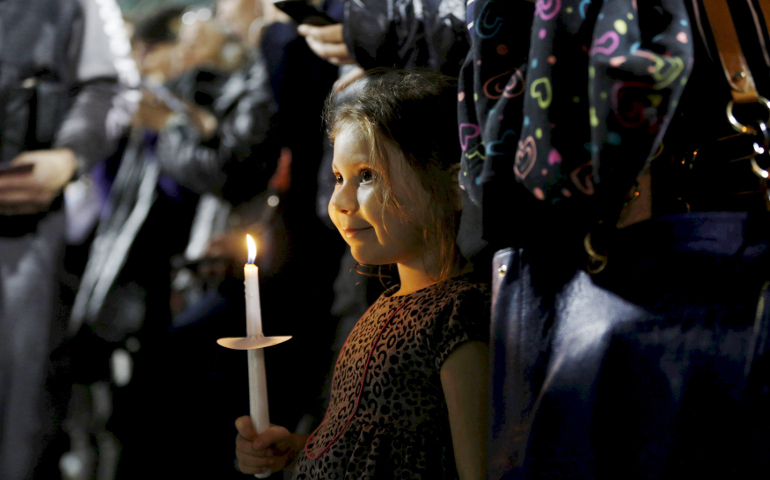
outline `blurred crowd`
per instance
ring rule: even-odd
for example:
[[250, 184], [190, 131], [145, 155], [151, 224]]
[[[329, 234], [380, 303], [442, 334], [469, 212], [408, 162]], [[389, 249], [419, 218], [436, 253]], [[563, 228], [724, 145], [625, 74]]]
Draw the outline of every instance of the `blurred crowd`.
[[[313, 0], [308, 3], [337, 23], [299, 24], [268, 0], [217, 0], [182, 6], [168, 0], [123, 17], [115, 0], [5, 0], [0, 3], [0, 363], [0, 479], [242, 478], [233, 454], [233, 419], [249, 411], [246, 354], [217, 346], [215, 339], [245, 334], [243, 274], [247, 233], [257, 240], [264, 335], [292, 335], [292, 341], [265, 350], [271, 422], [309, 434], [323, 417], [334, 361], [353, 325], [398, 274], [387, 267], [371, 271], [355, 261], [326, 214], [333, 186], [332, 153], [321, 114], [327, 97], [376, 67], [429, 68], [460, 79], [463, 210], [457, 233], [462, 254], [475, 265], [474, 276], [504, 292], [492, 321], [491, 432], [491, 478], [499, 478], [559, 438], [571, 447], [549, 453], [555, 458], [587, 457], [570, 449], [593, 444], [574, 432], [610, 427], [625, 396], [612, 394], [612, 418], [569, 416], [562, 405], [593, 405], [600, 374], [624, 385], [639, 411], [649, 407], [635, 387], [658, 375], [630, 367], [642, 380], [603, 362], [605, 350], [588, 360], [572, 352], [588, 350], [569, 343], [594, 327], [581, 324], [558, 331], [560, 315], [578, 315], [583, 301], [595, 308], [580, 318], [644, 313], [656, 319], [709, 318], [706, 351], [715, 358], [732, 348], [718, 322], [732, 314], [702, 314], [727, 305], [756, 321], [742, 325], [739, 356], [748, 366], [762, 357], [766, 334], [765, 277], [742, 263], [712, 282], [695, 274], [699, 259], [678, 263], [683, 248], [694, 255], [734, 240], [719, 235], [743, 229], [744, 217], [706, 229], [707, 220], [606, 234], [607, 224], [632, 223], [650, 186], [648, 160], [669, 155], [674, 160], [659, 178], [677, 178], [680, 152], [664, 150], [662, 137], [670, 123], [671, 138], [696, 138], [692, 117], [714, 138], [721, 134], [701, 102], [719, 69], [695, 67], [690, 95], [682, 94], [694, 57], [715, 59], [689, 26], [699, 8], [675, 0], [659, 1], [642, 13], [656, 25], [638, 36], [643, 48], [629, 40], [639, 16], [637, 2], [565, 1], [559, 26], [547, 24], [563, 6], [559, 0], [472, 1]], [[681, 194], [660, 181], [656, 217], [687, 210], [716, 211], [698, 188]], [[669, 323], [652, 328], [650, 344], [628, 348], [657, 366], [680, 361], [687, 342], [665, 344]], [[671, 243], [671, 264], [692, 275], [657, 283], [665, 269], [647, 247]], [[762, 229], [760, 248], [734, 246], [729, 255], [747, 255], [741, 262], [763, 265], [767, 243]], [[531, 440], [513, 441], [522, 425], [533, 426], [537, 411], [551, 413]], [[716, 287], [733, 276], [748, 279], [740, 301]], [[629, 94], [645, 74], [654, 76], [655, 90]], [[587, 59], [613, 46], [619, 51], [604, 63]], [[763, 443], [747, 454], [764, 461], [770, 454]], [[672, 300], [669, 294], [700, 282], [709, 283]], [[605, 36], [582, 26], [590, 21], [609, 27]], [[595, 335], [584, 344], [609, 346], [609, 336]], [[614, 263], [604, 272], [608, 250], [619, 244]], [[589, 370], [561, 375], [571, 361]], [[632, 62], [645, 60], [664, 70], [645, 70]], [[766, 381], [749, 385], [767, 399]], [[676, 108], [679, 101], [691, 107], [684, 121]], [[548, 477], [547, 462], [528, 466]], [[669, 315], [669, 303], [693, 309]], [[617, 123], [643, 129], [610, 131]], [[640, 437], [657, 435], [639, 426]], [[697, 393], [708, 398], [714, 384]], [[666, 378], [674, 392], [683, 385]]]
[[[224, 0], [187, 7], [161, 1], [123, 21], [115, 1], [50, 2], [55, 25], [71, 43], [82, 42], [71, 69], [98, 48], [106, 53], [94, 76], [112, 91], [102, 92], [115, 120], [106, 133], [91, 127], [82, 143], [104, 143], [84, 164], [79, 150], [77, 173], [67, 172], [51, 195], [67, 183], [61, 208], [40, 202], [39, 212], [67, 212], [58, 238], [38, 230], [56, 244], [38, 279], [24, 278], [40, 304], [56, 305], [57, 312], [41, 312], [39, 324], [29, 326], [45, 337], [31, 343], [24, 332], [6, 330], [11, 344], [22, 345], [40, 366], [34, 379], [21, 357], [3, 353], [3, 416], [16, 415], [13, 401], [30, 405], [30, 416], [2, 422], [2, 478], [135, 478], [153, 464], [159, 474], [237, 476], [230, 439], [233, 420], [248, 407], [245, 355], [216, 346], [216, 338], [245, 334], [242, 266], [246, 261], [245, 233], [257, 238], [265, 334], [293, 335], [292, 348], [275, 347], [267, 355], [273, 419], [286, 424], [311, 426], [322, 412], [324, 378], [333, 359], [332, 346], [340, 315], [332, 314], [332, 286], [344, 254], [342, 245], [316, 212], [320, 166], [325, 148], [321, 112], [325, 98], [338, 76], [338, 68], [314, 54], [292, 20], [265, 0]], [[65, 88], [77, 88], [76, 102], [95, 81], [75, 78]], [[182, 472], [174, 456], [195, 456], [201, 461]], [[336, 308], [359, 316], [367, 306], [365, 300]], [[8, 150], [10, 135], [3, 134], [4, 161], [20, 161]], [[316, 5], [341, 16], [342, 1]], [[179, 441], [169, 443], [157, 426], [164, 425]], [[35, 282], [52, 283], [48, 300]], [[61, 10], [72, 9], [74, 22], [67, 26]], [[107, 32], [106, 38], [87, 36], [92, 29]], [[24, 371], [28, 378], [14, 378], [14, 368]], [[38, 147], [21, 142], [21, 149], [41, 151]], [[14, 216], [3, 217], [3, 234]], [[12, 306], [5, 305], [3, 317], [13, 315]], [[351, 272], [349, 283], [356, 289], [358, 281]], [[323, 182], [331, 184], [331, 175], [323, 171]], [[118, 119], [114, 105], [123, 105]]]

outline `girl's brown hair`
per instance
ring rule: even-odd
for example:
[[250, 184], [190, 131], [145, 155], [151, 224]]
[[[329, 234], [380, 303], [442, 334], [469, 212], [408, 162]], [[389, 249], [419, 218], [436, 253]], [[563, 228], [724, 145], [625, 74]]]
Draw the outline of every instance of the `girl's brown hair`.
[[[421, 229], [425, 244], [434, 246], [441, 269], [439, 280], [447, 279], [459, 256], [456, 245], [458, 196], [455, 164], [459, 161], [461, 152], [457, 132], [457, 86], [453, 80], [437, 72], [417, 70], [378, 69], [368, 72], [364, 78], [352, 84], [340, 93], [332, 94], [327, 100], [325, 113], [328, 135], [332, 141], [345, 128], [354, 127], [369, 145], [374, 166], [380, 177], [376, 185], [378, 196], [385, 212], [395, 212], [403, 222], [411, 222]], [[401, 152], [431, 200], [416, 217], [410, 215], [392, 192], [393, 181], [404, 180], [390, 178], [389, 159], [395, 150]]]

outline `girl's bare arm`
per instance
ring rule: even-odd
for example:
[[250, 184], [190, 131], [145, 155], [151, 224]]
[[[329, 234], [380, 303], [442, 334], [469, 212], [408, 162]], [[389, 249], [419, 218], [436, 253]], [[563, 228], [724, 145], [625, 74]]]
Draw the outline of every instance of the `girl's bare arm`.
[[488, 395], [488, 346], [481, 342], [473, 341], [462, 345], [452, 352], [442, 366], [440, 374], [447, 405], [457, 469], [461, 480], [480, 480], [486, 478], [486, 454]]

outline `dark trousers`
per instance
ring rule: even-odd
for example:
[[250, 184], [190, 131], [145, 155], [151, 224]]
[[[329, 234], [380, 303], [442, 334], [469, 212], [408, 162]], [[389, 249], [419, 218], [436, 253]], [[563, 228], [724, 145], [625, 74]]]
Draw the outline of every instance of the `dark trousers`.
[[[0, 224], [0, 276], [0, 478], [7, 480], [21, 480], [30, 478], [48, 439], [52, 437], [62, 417], [56, 411], [61, 404], [54, 391], [46, 387], [46, 378], [51, 377], [51, 353], [63, 338], [66, 319], [58, 300], [60, 274], [63, 269], [65, 218], [63, 210], [55, 209], [31, 224], [32, 228], [24, 228], [14, 217], [4, 218]], [[67, 394], [70, 388], [61, 388]]]

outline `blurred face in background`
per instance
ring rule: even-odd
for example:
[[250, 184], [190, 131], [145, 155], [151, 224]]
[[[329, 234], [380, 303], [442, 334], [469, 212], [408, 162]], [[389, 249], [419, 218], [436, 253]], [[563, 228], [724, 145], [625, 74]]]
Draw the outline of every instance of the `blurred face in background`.
[[133, 50], [136, 63], [142, 77], [153, 83], [161, 84], [172, 75], [176, 43], [172, 42], [164, 42], [149, 46], [141, 42], [136, 42]]
[[262, 4], [262, 0], [217, 0], [216, 19], [232, 34], [244, 41], [248, 40], [250, 35], [250, 30], [254, 21], [262, 17], [263, 11]]
[[190, 23], [182, 23], [178, 35], [178, 39], [173, 58], [172, 78], [197, 66], [218, 66], [221, 62], [221, 54], [226, 41], [226, 36], [214, 20], [203, 21], [197, 20]]
[[136, 25], [131, 25], [132, 35], [132, 54], [141, 75], [144, 79], [152, 83], [160, 84], [170, 78], [173, 66], [177, 42], [175, 33], [181, 21], [177, 16], [164, 15], [161, 10], [148, 15], [147, 19]]

